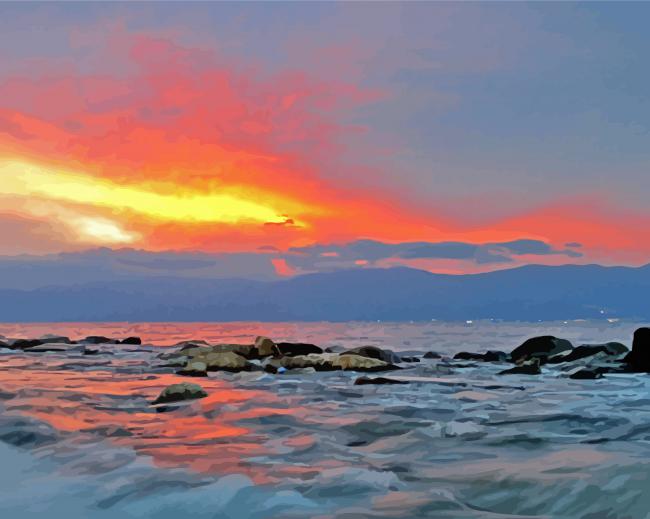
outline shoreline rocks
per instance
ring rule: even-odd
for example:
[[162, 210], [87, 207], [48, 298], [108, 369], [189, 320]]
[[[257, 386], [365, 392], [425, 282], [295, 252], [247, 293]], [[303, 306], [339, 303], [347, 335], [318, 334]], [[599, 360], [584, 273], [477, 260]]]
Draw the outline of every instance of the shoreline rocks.
[[154, 405], [165, 403], [179, 402], [180, 401], [203, 398], [208, 396], [201, 386], [197, 384], [188, 383], [182, 382], [184, 383], [173, 384], [164, 389], [152, 403]]
[[650, 372], [650, 328], [646, 327], [643, 327], [638, 329], [634, 332], [632, 350], [623, 360], [631, 370], [638, 372]]
[[564, 355], [568, 355], [573, 349], [571, 342], [565, 339], [561, 339], [553, 336], [539, 336], [528, 339], [509, 354], [512, 362], [519, 364], [533, 358], [539, 359], [540, 365], [547, 363], [551, 359], [559, 359]]

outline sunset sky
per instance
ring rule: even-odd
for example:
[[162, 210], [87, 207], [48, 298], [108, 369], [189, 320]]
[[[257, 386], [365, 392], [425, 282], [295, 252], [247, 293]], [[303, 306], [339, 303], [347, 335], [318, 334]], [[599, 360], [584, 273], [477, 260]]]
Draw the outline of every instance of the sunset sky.
[[270, 3], [0, 4], [0, 255], [82, 251], [99, 247], [262, 255], [281, 276], [333, 267], [406, 265], [438, 272], [477, 272], [526, 264], [592, 263], [638, 265], [650, 262], [650, 69], [648, 65], [650, 4], [550, 3]]

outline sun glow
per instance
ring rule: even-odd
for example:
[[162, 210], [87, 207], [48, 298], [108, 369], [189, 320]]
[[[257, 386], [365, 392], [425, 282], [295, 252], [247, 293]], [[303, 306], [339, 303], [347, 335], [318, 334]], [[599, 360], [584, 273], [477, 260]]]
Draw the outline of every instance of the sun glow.
[[[0, 194], [38, 197], [82, 204], [89, 204], [114, 210], [129, 210], [155, 219], [176, 222], [220, 223], [261, 222], [283, 223], [286, 219], [286, 211], [278, 210], [268, 205], [246, 199], [239, 194], [221, 193], [193, 194], [189, 195], [163, 194], [131, 186], [122, 186], [103, 180], [84, 175], [57, 171], [25, 162], [12, 160], [0, 162]], [[119, 237], [105, 225], [95, 222], [89, 227], [100, 234]]]

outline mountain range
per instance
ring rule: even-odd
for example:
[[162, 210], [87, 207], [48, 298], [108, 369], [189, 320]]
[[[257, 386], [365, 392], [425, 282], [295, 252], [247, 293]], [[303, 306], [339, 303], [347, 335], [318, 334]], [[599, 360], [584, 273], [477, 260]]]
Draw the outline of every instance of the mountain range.
[[[248, 279], [225, 276], [212, 270], [206, 257], [167, 257], [166, 270], [142, 268], [118, 269], [81, 262], [72, 254], [67, 263], [59, 257], [36, 261], [25, 259], [0, 260], [0, 322], [109, 321], [319, 321], [378, 320], [395, 321], [500, 319], [535, 321], [539, 320], [613, 318], [650, 319], [650, 265], [639, 267], [608, 267], [596, 265], [528, 266], [473, 275], [444, 275], [408, 268], [362, 268], [302, 275], [291, 278]], [[188, 275], [187, 268], [198, 268], [201, 274]]]

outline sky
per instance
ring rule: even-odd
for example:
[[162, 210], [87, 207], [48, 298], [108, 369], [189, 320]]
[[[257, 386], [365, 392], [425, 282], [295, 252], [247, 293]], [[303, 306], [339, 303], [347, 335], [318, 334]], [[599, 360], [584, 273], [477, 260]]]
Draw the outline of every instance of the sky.
[[598, 263], [608, 265], [640, 265], [650, 262], [650, 175], [650, 70], [647, 66], [649, 3], [361, 3], [304, 2], [170, 3], [1, 3], [0, 9], [0, 255], [44, 255], [102, 248], [215, 254], [257, 259], [281, 276], [331, 269], [406, 266], [454, 274], [480, 272], [529, 264]]

